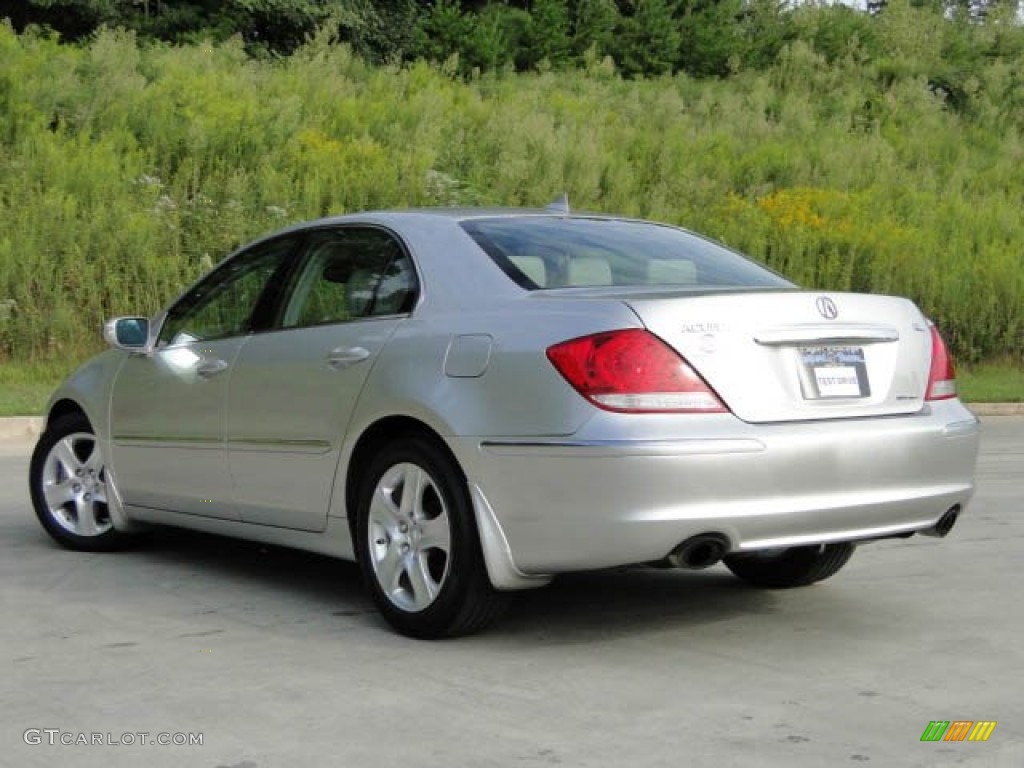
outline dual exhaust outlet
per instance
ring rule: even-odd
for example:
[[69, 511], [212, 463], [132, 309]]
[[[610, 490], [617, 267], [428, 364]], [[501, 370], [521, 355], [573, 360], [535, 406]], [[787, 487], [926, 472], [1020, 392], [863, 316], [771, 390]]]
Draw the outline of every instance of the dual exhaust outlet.
[[[666, 558], [665, 565], [681, 569], [698, 570], [707, 568], [719, 563], [729, 550], [729, 540], [721, 533], [704, 533], [688, 538], [673, 549]], [[956, 523], [961, 511], [960, 505], [955, 505], [948, 509], [933, 527], [920, 531], [921, 534], [940, 538], [948, 535]]]

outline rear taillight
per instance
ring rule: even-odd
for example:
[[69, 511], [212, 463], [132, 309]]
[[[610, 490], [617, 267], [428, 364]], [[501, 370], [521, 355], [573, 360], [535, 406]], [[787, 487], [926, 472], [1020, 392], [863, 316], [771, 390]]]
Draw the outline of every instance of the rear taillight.
[[944, 342], [935, 326], [930, 325], [932, 343], [931, 360], [927, 390], [925, 399], [929, 401], [954, 398], [957, 394], [954, 365]]
[[555, 367], [578, 392], [599, 407], [612, 411], [631, 412], [669, 412], [714, 413], [728, 411], [717, 396], [685, 360], [656, 336], [643, 329], [626, 329], [601, 333], [574, 339], [552, 346], [547, 351], [547, 356]]

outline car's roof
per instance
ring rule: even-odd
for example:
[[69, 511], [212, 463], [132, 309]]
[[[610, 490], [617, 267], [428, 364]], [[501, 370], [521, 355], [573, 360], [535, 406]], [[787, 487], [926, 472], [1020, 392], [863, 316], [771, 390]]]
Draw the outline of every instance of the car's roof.
[[631, 220], [626, 217], [585, 211], [569, 212], [547, 209], [496, 207], [424, 207], [420, 208], [375, 210], [328, 217], [304, 223], [308, 225], [317, 225], [339, 223], [370, 218], [378, 219], [385, 218], [394, 220], [427, 217], [434, 217], [460, 221], [472, 219], [506, 217], [532, 217]]
[[534, 216], [559, 216], [572, 215], [565, 212], [539, 209], [504, 207], [422, 207], [401, 210], [397, 209], [377, 212], [392, 215], [430, 215], [460, 220], [486, 217], [519, 216], [527, 215]]
[[568, 212], [550, 209], [495, 207], [423, 207], [419, 208], [374, 210], [335, 215], [299, 222], [275, 231], [249, 243], [245, 247], [286, 234], [328, 226], [343, 224], [374, 224], [399, 227], [403, 224], [441, 219], [456, 223], [467, 220], [504, 217], [513, 218], [522, 217], [583, 219], [617, 221], [643, 221], [635, 218], [586, 211]]
[[514, 219], [518, 218], [618, 222], [639, 224], [688, 231], [675, 225], [626, 216], [588, 211], [565, 211], [552, 206], [547, 208], [481, 207], [429, 207], [373, 210], [334, 215], [294, 223], [289, 226], [273, 231], [242, 245], [228, 256], [229, 258], [244, 250], [276, 238], [341, 225], [366, 225], [383, 227], [407, 236], [415, 232], [438, 232], [431, 224], [443, 222], [454, 229], [459, 229], [459, 223], [477, 220], [499, 218]]
[[469, 219], [496, 218], [506, 217], [510, 218], [523, 217], [602, 219], [612, 221], [642, 221], [634, 217], [587, 211], [560, 211], [547, 208], [416, 208], [386, 209], [328, 216], [299, 223], [294, 227], [319, 226], [369, 220], [382, 221], [414, 220], [422, 217], [449, 219], [453, 221], [465, 221]]

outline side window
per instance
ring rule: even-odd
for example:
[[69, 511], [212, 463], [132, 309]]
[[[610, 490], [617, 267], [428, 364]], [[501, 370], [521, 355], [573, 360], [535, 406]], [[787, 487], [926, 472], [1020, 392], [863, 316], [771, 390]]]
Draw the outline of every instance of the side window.
[[296, 245], [296, 237], [288, 237], [261, 244], [235, 257], [205, 278], [171, 308], [161, 330], [158, 343], [162, 345], [174, 345], [241, 335], [249, 330], [251, 320], [260, 300], [275, 277], [284, 267], [285, 261]]
[[290, 328], [344, 322], [360, 318], [398, 314], [410, 311], [415, 300], [416, 288], [415, 272], [409, 259], [396, 239], [385, 231], [371, 228], [344, 227], [317, 232], [309, 237], [304, 261], [284, 310], [281, 322], [281, 327]]

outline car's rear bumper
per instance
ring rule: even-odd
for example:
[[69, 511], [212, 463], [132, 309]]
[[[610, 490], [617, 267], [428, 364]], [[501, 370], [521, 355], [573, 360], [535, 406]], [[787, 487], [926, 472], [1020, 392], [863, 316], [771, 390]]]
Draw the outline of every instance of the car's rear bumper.
[[525, 574], [547, 574], [659, 560], [688, 537], [704, 533], [722, 533], [734, 551], [835, 541], [871, 539], [930, 529], [951, 507], [965, 505], [971, 495], [979, 435], [978, 421], [957, 401], [945, 401], [912, 416], [751, 426], [727, 416], [706, 421], [709, 436], [651, 440], [605, 438], [457, 439], [454, 446], [472, 487], [478, 507], [486, 505], [516, 571]]

